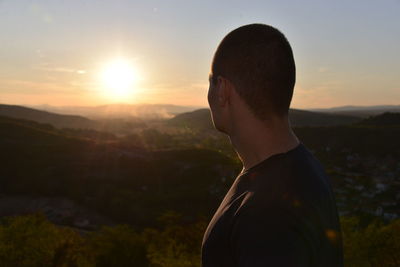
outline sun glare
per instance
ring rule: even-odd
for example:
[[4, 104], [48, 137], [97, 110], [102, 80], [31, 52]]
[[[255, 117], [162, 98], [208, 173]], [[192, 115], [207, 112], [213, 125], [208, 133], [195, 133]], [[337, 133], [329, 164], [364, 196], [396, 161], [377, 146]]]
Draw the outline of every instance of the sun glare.
[[130, 62], [126, 60], [121, 59], [117, 59], [105, 65], [101, 73], [101, 79], [104, 91], [106, 96], [117, 100], [121, 100], [126, 98], [132, 96], [135, 90], [135, 86], [140, 77], [138, 72], [134, 65]]

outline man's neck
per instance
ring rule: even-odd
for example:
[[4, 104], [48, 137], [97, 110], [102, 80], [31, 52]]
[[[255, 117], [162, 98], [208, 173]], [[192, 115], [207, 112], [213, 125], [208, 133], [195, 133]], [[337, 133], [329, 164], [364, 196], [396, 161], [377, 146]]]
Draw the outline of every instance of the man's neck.
[[241, 124], [239, 127], [235, 127], [234, 131], [230, 135], [230, 140], [243, 164], [243, 168], [242, 172], [254, 166], [273, 155], [286, 152], [296, 147], [300, 142], [290, 127], [289, 123], [285, 121], [281, 121], [269, 126], [266, 124], [261, 123], [257, 124], [245, 125]]

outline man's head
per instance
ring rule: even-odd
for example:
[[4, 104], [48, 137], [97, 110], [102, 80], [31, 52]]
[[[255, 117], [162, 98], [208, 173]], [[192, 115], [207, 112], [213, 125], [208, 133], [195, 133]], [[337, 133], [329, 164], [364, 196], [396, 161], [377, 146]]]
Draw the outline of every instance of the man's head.
[[293, 93], [295, 81], [295, 64], [291, 47], [284, 35], [278, 30], [270, 26], [262, 24], [250, 24], [238, 28], [229, 33], [220, 43], [214, 56], [211, 68], [209, 93], [208, 98], [213, 117], [214, 123], [217, 129], [224, 131], [223, 126], [218, 124], [224, 123], [223, 122], [226, 111], [221, 105], [221, 101], [229, 100], [229, 90], [233, 89], [234, 91], [257, 119], [264, 121], [272, 117], [287, 117], [288, 112]]

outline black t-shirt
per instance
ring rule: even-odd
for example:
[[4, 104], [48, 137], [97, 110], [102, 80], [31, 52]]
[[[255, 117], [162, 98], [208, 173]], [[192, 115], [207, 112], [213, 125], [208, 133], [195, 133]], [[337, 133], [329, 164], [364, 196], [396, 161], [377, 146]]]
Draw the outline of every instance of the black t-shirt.
[[202, 246], [202, 267], [239, 267], [294, 266], [343, 266], [342, 239], [336, 205], [330, 182], [319, 162], [301, 142], [300, 144], [288, 152], [276, 154], [268, 158], [242, 173], [237, 177], [210, 222], [204, 235]]

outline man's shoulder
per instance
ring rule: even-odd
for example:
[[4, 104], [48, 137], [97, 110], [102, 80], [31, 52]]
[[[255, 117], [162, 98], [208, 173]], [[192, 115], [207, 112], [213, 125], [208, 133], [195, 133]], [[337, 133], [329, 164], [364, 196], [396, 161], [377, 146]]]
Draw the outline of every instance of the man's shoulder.
[[330, 181], [322, 166], [319, 162], [309, 151], [304, 145], [294, 153], [282, 157], [277, 160], [267, 168], [259, 168], [241, 179], [248, 180], [249, 185], [249, 189], [240, 199], [241, 202], [236, 214], [239, 214], [250, 208], [253, 212], [266, 213], [280, 213], [285, 212], [290, 216], [298, 214], [305, 215], [320, 212], [324, 207], [326, 203], [329, 207], [334, 200]]
[[[272, 187], [280, 195], [284, 200], [289, 195], [297, 196], [297, 198], [307, 198], [311, 200], [314, 198], [318, 199], [325, 195], [331, 195], [332, 191], [330, 178], [328, 177], [324, 168], [320, 161], [316, 157], [304, 144], [300, 144], [299, 148], [293, 153], [288, 154], [284, 157], [281, 158], [281, 162], [275, 168], [280, 168], [272, 172], [274, 176], [271, 180], [271, 183], [263, 180], [260, 176], [260, 182], [255, 190], [260, 190], [261, 195], [263, 191], [268, 190]], [[261, 176], [269, 175], [267, 170], [265, 173], [260, 173]]]

